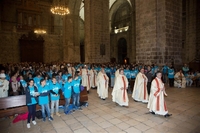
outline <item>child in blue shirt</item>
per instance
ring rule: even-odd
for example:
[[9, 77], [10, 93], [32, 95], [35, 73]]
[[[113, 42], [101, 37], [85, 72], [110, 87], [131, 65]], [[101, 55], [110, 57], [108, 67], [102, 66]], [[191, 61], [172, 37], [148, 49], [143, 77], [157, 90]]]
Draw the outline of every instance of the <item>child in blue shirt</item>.
[[59, 100], [60, 98], [59, 91], [61, 88], [60, 84], [57, 82], [56, 77], [53, 76], [52, 78], [52, 82], [51, 80], [49, 86], [50, 91], [51, 105], [51, 117], [53, 117], [54, 111], [54, 107], [55, 105], [55, 110], [57, 111], [55, 111], [57, 116], [60, 116], [59, 112], [58, 114], [59, 108]]
[[67, 81], [64, 85], [63, 93], [65, 98], [65, 102], [64, 113], [66, 114], [70, 114], [71, 112], [69, 108], [71, 98], [72, 94], [72, 76], [69, 76]]
[[29, 80], [28, 84], [29, 84], [27, 88], [26, 86], [26, 92], [25, 90], [26, 94], [26, 102], [28, 109], [28, 115], [27, 124], [27, 128], [30, 128], [30, 120], [32, 117], [32, 121], [33, 125], [37, 125], [36, 124], [35, 118], [36, 112], [37, 96], [39, 95], [37, 88], [34, 86], [34, 82], [33, 79]]
[[173, 68], [172, 64], [170, 68], [168, 68], [168, 73], [169, 85], [170, 87], [174, 87], [174, 73], [175, 75], [174, 66]]
[[80, 89], [81, 77], [79, 77], [78, 73], [75, 73], [75, 77], [72, 82], [73, 90], [73, 104], [74, 110], [78, 110], [76, 109], [81, 110], [83, 109], [80, 107]]
[[49, 93], [49, 86], [46, 85], [46, 83], [45, 79], [41, 79], [40, 84], [40, 86], [38, 88], [39, 94], [40, 92], [39, 99], [39, 105], [40, 105], [42, 109], [42, 113], [43, 121], [46, 121], [45, 109], [46, 111], [50, 122], [51, 121], [54, 119], [50, 116], [49, 99], [49, 95], [48, 97]]

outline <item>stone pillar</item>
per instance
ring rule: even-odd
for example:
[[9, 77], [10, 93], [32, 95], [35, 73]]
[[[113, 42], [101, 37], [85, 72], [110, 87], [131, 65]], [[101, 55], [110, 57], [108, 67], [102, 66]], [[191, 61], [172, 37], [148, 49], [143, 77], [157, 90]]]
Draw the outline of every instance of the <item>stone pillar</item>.
[[166, 27], [165, 32], [166, 30], [166, 41], [165, 48], [166, 46], [165, 53], [165, 59], [163, 63], [167, 62], [168, 63], [174, 63], [175, 66], [179, 66], [182, 65], [182, 56], [181, 58], [182, 52], [182, 48], [183, 50], [182, 43], [182, 0], [175, 0], [177, 1], [171, 0], [165, 0], [165, 16], [166, 20], [164, 25], [161, 25]]
[[140, 63], [151, 64], [151, 63], [156, 61], [157, 57], [157, 53], [156, 36], [156, 1], [154, 0], [147, 0], [149, 1], [143, 0], [135, 0], [136, 19], [136, 63]]
[[63, 50], [63, 60], [67, 62], [79, 62], [80, 60], [80, 46], [79, 29], [79, 16], [77, 15], [70, 14], [65, 16], [64, 26], [63, 43], [64, 43]]
[[186, 0], [186, 41], [184, 49], [185, 60], [184, 59], [185, 63], [186, 63], [190, 62], [195, 59], [196, 49], [197, 49], [196, 46], [197, 41], [196, 34], [197, 36], [196, 32], [197, 33], [196, 27], [197, 29], [196, 12], [197, 8], [196, 4], [196, 0]]
[[182, 24], [182, 1], [180, 0], [175, 1], [171, 0], [137, 0], [135, 1], [136, 5], [136, 58], [137, 62], [141, 62], [147, 64], [155, 63], [160, 65], [173, 62], [173, 63], [178, 65], [182, 64], [181, 53], [182, 38], [181, 33], [182, 27], [181, 22]]
[[[103, 0], [105, 1], [99, 0], [92, 1], [90, 0], [86, 0], [84, 1], [85, 5], [85, 62], [99, 63], [108, 62], [110, 61], [110, 43], [109, 24], [109, 0]], [[104, 44], [105, 48], [105, 55], [101, 55], [100, 52], [100, 45], [103, 44]]]

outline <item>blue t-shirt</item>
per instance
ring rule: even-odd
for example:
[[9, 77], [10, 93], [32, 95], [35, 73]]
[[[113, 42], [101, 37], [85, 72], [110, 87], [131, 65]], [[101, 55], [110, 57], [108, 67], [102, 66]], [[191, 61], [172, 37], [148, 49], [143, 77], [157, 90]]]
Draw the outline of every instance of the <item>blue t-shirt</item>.
[[174, 78], [174, 69], [169, 68], [168, 71], [168, 78]]
[[44, 78], [40, 77], [34, 77], [33, 79], [36, 87], [38, 88], [40, 85], [40, 80]]
[[69, 76], [71, 76], [71, 74], [67, 73], [69, 74], [63, 74], [62, 77], [63, 81], [66, 82], [67, 82]]
[[52, 80], [46, 80], [46, 85], [49, 86], [51, 81]]
[[[30, 87], [29, 85], [30, 95], [33, 96], [34, 96], [35, 93], [34, 86]], [[34, 97], [31, 97], [31, 103], [27, 104], [28, 105], [32, 105], [37, 103]]]
[[73, 91], [77, 94], [78, 93], [80, 93], [80, 84], [81, 78], [79, 76], [78, 79], [75, 80], [75, 78], [72, 82], [73, 87]]
[[135, 70], [131, 70], [130, 73], [132, 79], [135, 79], [137, 75], [139, 72], [137, 69], [133, 69]]
[[127, 78], [128, 79], [132, 78], [131, 77], [131, 75], [130, 70], [126, 69], [124, 69], [124, 74]]
[[26, 88], [27, 86], [27, 82], [24, 80], [20, 80], [21, 85], [22, 83], [23, 88]]
[[41, 84], [38, 89], [38, 91], [41, 95], [39, 97], [39, 105], [48, 104], [49, 102], [49, 96], [48, 95], [46, 96], [42, 96], [41, 97], [42, 93], [47, 93], [49, 90], [49, 86], [46, 85], [42, 87]]
[[60, 99], [59, 90], [61, 88], [60, 84], [56, 82], [54, 85], [53, 82], [50, 82], [49, 86], [49, 90], [51, 90], [55, 92], [55, 93], [59, 95], [55, 95], [51, 93], [50, 92], [50, 97], [52, 101], [55, 101]]
[[63, 91], [65, 99], [66, 98], [71, 98], [72, 92], [72, 83], [70, 82], [66, 82], [64, 85], [64, 90]]
[[168, 68], [168, 66], [164, 65], [166, 66], [163, 66], [162, 72], [163, 74], [167, 74]]

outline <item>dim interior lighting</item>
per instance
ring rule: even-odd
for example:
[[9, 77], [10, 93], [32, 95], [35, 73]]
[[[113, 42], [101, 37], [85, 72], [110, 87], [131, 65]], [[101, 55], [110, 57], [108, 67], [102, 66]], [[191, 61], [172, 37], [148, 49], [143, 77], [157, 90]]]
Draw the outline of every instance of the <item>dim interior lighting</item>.
[[70, 12], [68, 8], [64, 6], [66, 5], [64, 4], [62, 4], [60, 0], [54, 0], [53, 6], [52, 6], [50, 10], [53, 14], [60, 15], [65, 15], [70, 14]]
[[127, 31], [128, 31], [129, 27], [130, 26], [125, 26], [127, 27], [118, 28], [117, 30], [116, 26], [114, 30], [115, 34], [122, 32]]

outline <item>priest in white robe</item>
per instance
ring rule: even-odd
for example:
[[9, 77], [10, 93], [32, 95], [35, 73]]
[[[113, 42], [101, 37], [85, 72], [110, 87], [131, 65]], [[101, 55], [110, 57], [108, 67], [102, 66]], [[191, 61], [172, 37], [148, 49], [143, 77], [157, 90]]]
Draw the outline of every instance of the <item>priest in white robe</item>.
[[90, 83], [92, 89], [93, 87], [93, 89], [97, 87], [97, 72], [94, 68], [94, 66], [92, 66], [92, 69], [90, 71]]
[[112, 94], [112, 101], [120, 105], [121, 106], [129, 107], [128, 106], [128, 104], [129, 100], [127, 92], [128, 86], [128, 81], [125, 75], [124, 76], [124, 72], [123, 69], [119, 69], [119, 73], [116, 78], [116, 81], [114, 85], [113, 90], [111, 96]]
[[137, 102], [140, 101], [144, 103], [148, 103], [148, 96], [147, 85], [148, 79], [145, 75], [144, 72], [144, 68], [141, 68], [139, 73], [137, 74], [136, 79], [134, 85], [132, 96], [133, 99], [135, 99], [133, 100]]
[[90, 75], [89, 70], [86, 64], [85, 66], [82, 70], [82, 86], [84, 86], [87, 90], [88, 94], [91, 86], [90, 83]]
[[73, 64], [69, 64], [67, 65], [68, 73], [72, 75], [72, 78], [74, 78], [75, 72], [75, 68], [71, 65]]
[[104, 68], [101, 68], [101, 70], [98, 74], [97, 79], [97, 93], [99, 97], [103, 100], [106, 100], [104, 99], [108, 98], [108, 87], [109, 79], [105, 72]]
[[3, 73], [1, 73], [0, 76], [0, 98], [7, 97], [8, 97], [9, 83], [10, 82], [6, 80], [6, 75]]
[[186, 86], [186, 79], [183, 73], [182, 74], [182, 70], [180, 70], [175, 74], [174, 79], [174, 87], [183, 88], [187, 87]]
[[172, 114], [168, 114], [168, 112], [164, 98], [164, 94], [166, 96], [168, 95], [166, 94], [164, 84], [161, 79], [162, 75], [161, 71], [156, 73], [156, 78], [152, 81], [151, 88], [151, 90], [149, 100], [147, 107], [149, 109], [150, 113], [155, 114], [162, 115], [166, 117], [172, 116], [170, 115]]

